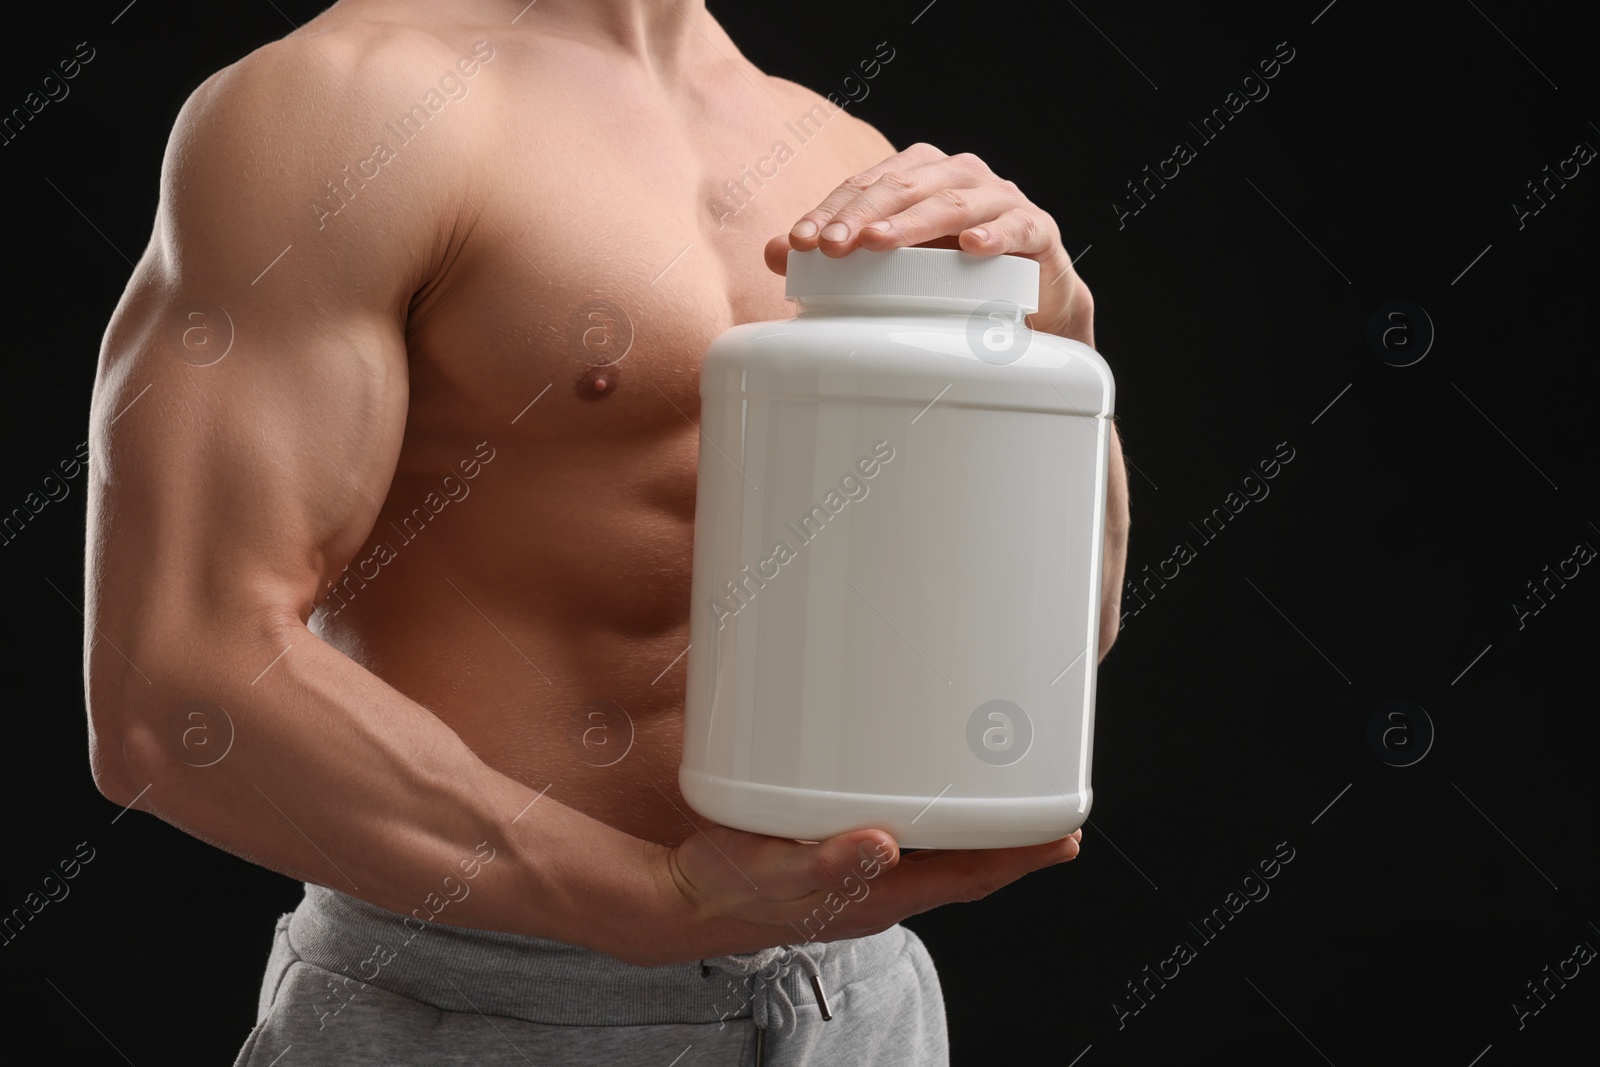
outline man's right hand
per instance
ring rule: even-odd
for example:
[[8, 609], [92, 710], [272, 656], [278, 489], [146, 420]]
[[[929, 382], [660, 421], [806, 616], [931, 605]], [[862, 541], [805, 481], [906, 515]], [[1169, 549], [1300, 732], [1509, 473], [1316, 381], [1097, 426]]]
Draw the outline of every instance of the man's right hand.
[[746, 832], [703, 820], [704, 825], [677, 847], [651, 847], [652, 880], [674, 922], [666, 929], [650, 929], [650, 944], [624, 958], [644, 966], [680, 962], [807, 941], [827, 942], [877, 933], [910, 916], [947, 903], [977, 900], [1032, 871], [1077, 857], [1082, 830], [1057, 840], [1027, 847], [967, 850], [927, 849], [902, 857], [892, 836], [879, 829], [853, 830], [814, 844]]

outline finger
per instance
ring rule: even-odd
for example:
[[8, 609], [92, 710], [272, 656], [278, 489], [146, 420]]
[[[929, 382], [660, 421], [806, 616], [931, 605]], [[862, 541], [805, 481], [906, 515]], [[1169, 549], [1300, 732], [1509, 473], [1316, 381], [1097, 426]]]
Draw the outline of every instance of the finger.
[[961, 246], [967, 252], [979, 255], [1012, 254], [1030, 257], [1053, 256], [1062, 244], [1054, 222], [1047, 213], [1030, 204], [1023, 207], [1011, 207], [991, 220], [977, 223], [960, 234]]
[[1072, 859], [1077, 855], [1081, 831], [1059, 840], [1022, 848], [957, 850], [933, 849], [913, 852], [892, 869], [864, 866], [855, 873], [856, 882], [848, 886], [820, 889], [802, 898], [784, 902], [766, 902], [751, 909], [746, 915], [755, 921], [793, 926], [819, 915], [837, 915], [816, 938], [825, 942], [875, 933], [913, 914], [952, 902], [977, 900], [1039, 868]]
[[953, 234], [970, 225], [990, 219], [1010, 207], [1028, 203], [1014, 184], [997, 179], [982, 160], [969, 152], [946, 157], [909, 169], [889, 169], [836, 212], [820, 229], [817, 242], [826, 254], [842, 256], [857, 246], [862, 227], [928, 201], [923, 211], [947, 225], [950, 219], [961, 219], [958, 225], [937, 232]]
[[904, 171], [937, 159], [945, 158], [945, 154], [930, 144], [918, 142], [884, 160], [876, 165], [848, 178], [832, 191], [816, 208], [802, 216], [790, 230], [789, 235], [793, 247], [800, 250], [808, 250], [817, 246], [817, 235], [825, 224], [832, 219], [839, 209], [854, 199], [862, 190], [871, 186], [887, 171]]
[[[764, 259], [768, 268], [780, 276], [786, 276], [788, 254], [794, 247], [788, 235], [780, 235], [769, 240], [763, 250]], [[937, 236], [927, 240], [915, 242], [918, 247], [933, 247], [959, 250], [961, 246], [955, 234]]]
[[722, 855], [696, 857], [711, 865], [713, 877], [734, 891], [775, 903], [792, 902], [840, 888], [848, 875], [862, 876], [874, 863], [878, 872], [894, 867], [900, 854], [892, 836], [880, 830], [867, 829], [845, 832], [816, 844], [801, 844], [796, 841], [743, 832], [720, 826], [708, 831], [708, 838]]
[[[1018, 205], [1027, 203], [1020, 194], [996, 182], [968, 188], [945, 186], [899, 210], [878, 212], [873, 204], [857, 215], [857, 204], [850, 205], [822, 232], [827, 233], [842, 221], [859, 237], [859, 246], [875, 251], [919, 244], [947, 236], [961, 238], [954, 246], [981, 256], [1012, 250], [1007, 240], [996, 244], [994, 239], [1013, 228], [1044, 230], [1049, 225], [1043, 212], [1029, 205], [1021, 210]], [[1031, 210], [1036, 216], [1029, 225], [1010, 217], [1022, 210]], [[989, 243], [969, 237], [979, 226], [988, 230]], [[825, 237], [822, 246], [825, 253], [833, 250]], [[839, 247], [848, 249], [854, 245], [847, 239]]]
[[[994, 850], [919, 849], [902, 855], [902, 862], [914, 862], [923, 861], [956, 852], [979, 852], [992, 854]], [[1036, 848], [1059, 845], [1064, 849], [1063, 838], [1036, 846], [1023, 846], [1027, 848]], [[1081, 828], [1068, 835], [1072, 840], [1081, 842], [1083, 832]]]
[[893, 837], [882, 830], [858, 830], [843, 833], [813, 845], [796, 844], [782, 855], [769, 877], [772, 885], [763, 887], [763, 897], [769, 900], [794, 901], [845, 888], [848, 877], [874, 877], [898, 864], [900, 853]]
[[1040, 311], [1027, 317], [1030, 328], [1076, 340], [1090, 347], [1094, 347], [1093, 319], [1094, 305], [1093, 295], [1076, 271], [1069, 255], [1063, 249], [1058, 252], [1036, 256], [1040, 264]]
[[909, 916], [946, 903], [979, 899], [1033, 871], [1076, 858], [1080, 850], [1081, 834], [1075, 833], [1054, 841], [1019, 848], [971, 850], [931, 850], [918, 854], [915, 861], [902, 864], [880, 880], [882, 902]]

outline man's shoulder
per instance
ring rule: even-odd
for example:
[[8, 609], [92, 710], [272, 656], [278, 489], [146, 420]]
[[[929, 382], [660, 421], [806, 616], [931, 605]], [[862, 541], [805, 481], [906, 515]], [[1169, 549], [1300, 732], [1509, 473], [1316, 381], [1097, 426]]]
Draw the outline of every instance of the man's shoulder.
[[452, 190], [471, 169], [479, 133], [475, 107], [455, 102], [484, 90], [483, 68], [495, 58], [493, 44], [466, 36], [456, 42], [416, 27], [369, 21], [343, 21], [266, 44], [212, 75], [189, 95], [174, 124], [163, 161], [159, 229], [167, 241], [189, 245], [225, 234], [252, 236], [258, 231], [285, 232], [289, 242], [306, 227], [322, 233], [351, 205], [370, 224], [344, 232], [385, 257], [405, 253], [408, 261], [426, 253], [440, 226], [448, 224]]
[[262, 122], [304, 144], [328, 134], [354, 131], [368, 115], [422, 98], [432, 91], [447, 101], [453, 86], [473, 77], [495, 53], [488, 40], [452, 42], [425, 28], [390, 22], [349, 19], [312, 32], [296, 32], [258, 48], [207, 78], [191, 95], [179, 120], [225, 119], [230, 127], [239, 128]]
[[894, 146], [875, 126], [852, 114], [834, 98], [827, 97], [799, 83], [774, 75], [767, 75], [769, 83], [785, 106], [794, 115], [813, 115], [815, 121], [824, 121], [837, 130], [848, 152], [865, 158], [862, 169], [880, 161], [895, 152]]

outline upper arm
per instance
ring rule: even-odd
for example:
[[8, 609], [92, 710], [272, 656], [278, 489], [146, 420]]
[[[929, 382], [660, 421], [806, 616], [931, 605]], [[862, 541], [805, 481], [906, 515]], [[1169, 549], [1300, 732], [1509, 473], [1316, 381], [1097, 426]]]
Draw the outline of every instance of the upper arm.
[[447, 143], [441, 136], [406, 148], [403, 162], [359, 188], [338, 217], [318, 216], [328, 186], [369, 156], [388, 110], [409, 94], [387, 71], [399, 58], [369, 48], [353, 57], [350, 77], [328, 62], [326, 38], [318, 48], [296, 43], [269, 46], [210, 79], [187, 101], [174, 127], [164, 161], [155, 230], [104, 335], [91, 407], [86, 617], [90, 706], [95, 720], [120, 703], [128, 683], [180, 662], [199, 669], [225, 669], [216, 650], [232, 638], [250, 644], [309, 611], [319, 589], [361, 545], [386, 495], [403, 436], [408, 397], [404, 322], [411, 296], [434, 268], [443, 200], [428, 179]]

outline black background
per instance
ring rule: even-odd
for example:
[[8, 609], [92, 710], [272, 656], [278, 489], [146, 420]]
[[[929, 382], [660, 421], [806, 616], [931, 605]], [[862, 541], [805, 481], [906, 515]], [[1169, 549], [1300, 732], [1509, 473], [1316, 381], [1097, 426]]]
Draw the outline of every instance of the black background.
[[[1188, 541], [1198, 556], [1131, 614], [1100, 674], [1093, 815], [1079, 860], [909, 921], [935, 954], [948, 1006], [953, 1062], [1126, 1063], [1548, 1063], [1596, 1050], [1597, 967], [1586, 967], [1520, 1028], [1511, 1002], [1583, 940], [1597, 948], [1595, 617], [1600, 575], [1591, 563], [1519, 629], [1511, 601], [1583, 541], [1600, 548], [1594, 483], [1598, 164], [1588, 165], [1520, 228], [1511, 202], [1581, 141], [1600, 148], [1594, 4], [1351, 0], [1212, 5], [783, 2], [713, 4], [735, 41], [762, 68], [832, 93], [881, 40], [896, 50], [854, 110], [895, 141], [974, 151], [1056, 217], [1097, 301], [1097, 343], [1112, 365], [1132, 482], [1131, 578]], [[140, 812], [120, 817], [89, 778], [81, 670], [83, 478], [0, 550], [0, 583], [11, 606], [0, 911], [10, 911], [85, 840], [96, 857], [0, 954], [4, 1060], [39, 1041], [46, 1062], [230, 1063], [251, 1024], [273, 918], [298, 902], [299, 885], [200, 843]], [[151, 228], [162, 145], [181, 102], [206, 75], [313, 16], [321, 5], [293, 0], [177, 3], [116, 1], [8, 11], [0, 110], [9, 111], [84, 39], [98, 55], [0, 156], [7, 230], [5, 445], [0, 507], [19, 505], [83, 439], [99, 337]], [[1420, 305], [1437, 335], [1420, 363], [1392, 367], [1368, 341], [1369, 317], [1392, 299]], [[1282, 41], [1295, 56], [1212, 144], [1189, 129]], [[1295, 457], [1212, 544], [1191, 529], [1283, 441]], [[1295, 856], [1212, 944], [1191, 929], [1283, 841]], [[1120, 1028], [1113, 1002], [1183, 939], [1199, 954]], [[1112, 204], [1183, 139], [1198, 156], [1120, 227]], [[1394, 699], [1424, 707], [1436, 734], [1419, 763], [1389, 765], [1423, 748], [1421, 719], [1375, 749], [1367, 737], [1374, 710]], [[1413, 314], [1390, 339], [1421, 345], [1428, 328]]]

